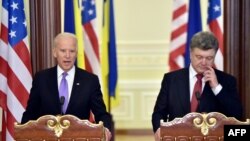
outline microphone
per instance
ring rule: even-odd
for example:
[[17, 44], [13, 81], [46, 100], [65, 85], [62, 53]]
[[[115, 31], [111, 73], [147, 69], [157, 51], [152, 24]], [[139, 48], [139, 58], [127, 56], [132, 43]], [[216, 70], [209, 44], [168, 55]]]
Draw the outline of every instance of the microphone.
[[195, 95], [198, 102], [197, 109], [197, 111], [199, 111], [200, 103], [201, 96], [199, 91], [195, 92]]
[[65, 101], [65, 97], [63, 96], [60, 97], [61, 110], [61, 115], [65, 114], [64, 113], [63, 110], [63, 106]]

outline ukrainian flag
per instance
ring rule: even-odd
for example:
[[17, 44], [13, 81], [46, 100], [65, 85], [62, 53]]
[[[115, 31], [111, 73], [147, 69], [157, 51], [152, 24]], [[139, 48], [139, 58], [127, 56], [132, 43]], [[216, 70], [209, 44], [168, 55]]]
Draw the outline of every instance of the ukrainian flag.
[[101, 65], [102, 75], [103, 87], [104, 101], [107, 106], [108, 106], [108, 110], [110, 113], [111, 107], [115, 106], [119, 103], [118, 88], [118, 79], [117, 64], [116, 49], [116, 45], [115, 26], [113, 4], [113, 0], [104, 0], [103, 9], [103, 33], [101, 53]]
[[77, 62], [77, 66], [80, 68], [85, 69], [84, 49], [83, 29], [82, 27], [81, 20], [81, 9], [80, 7], [81, 5], [78, 0], [65, 0], [65, 4], [64, 21], [64, 31], [67, 32], [74, 33], [76, 36], [78, 40], [78, 47]]

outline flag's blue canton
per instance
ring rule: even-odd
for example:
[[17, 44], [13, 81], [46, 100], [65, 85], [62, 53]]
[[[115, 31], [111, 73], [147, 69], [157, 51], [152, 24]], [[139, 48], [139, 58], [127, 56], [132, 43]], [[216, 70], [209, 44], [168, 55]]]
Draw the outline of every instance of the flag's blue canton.
[[209, 23], [213, 20], [214, 20], [220, 16], [221, 16], [221, 7], [220, 0], [209, 0], [208, 16], [208, 23]]
[[8, 7], [8, 3], [9, 5], [8, 0], [2, 0], [2, 7], [4, 7], [7, 11]]
[[96, 18], [96, 11], [95, 0], [82, 0], [82, 9], [81, 13], [83, 18], [82, 19], [82, 23], [84, 24], [91, 21], [92, 19]]
[[26, 25], [25, 15], [24, 10], [24, 6], [21, 0], [9, 0], [9, 3], [6, 5], [9, 13], [8, 22], [9, 29], [8, 32], [8, 37], [10, 45], [13, 47], [19, 42], [22, 41], [25, 36], [27, 36]]

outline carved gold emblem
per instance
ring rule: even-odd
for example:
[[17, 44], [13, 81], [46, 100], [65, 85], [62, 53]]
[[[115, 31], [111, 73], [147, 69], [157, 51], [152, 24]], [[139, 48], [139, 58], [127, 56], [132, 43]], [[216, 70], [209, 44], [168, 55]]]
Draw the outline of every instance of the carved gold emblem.
[[206, 117], [209, 115], [205, 114], [201, 114], [203, 115], [200, 117], [196, 117], [193, 121], [193, 122], [195, 126], [195, 127], [200, 128], [201, 128], [201, 133], [204, 135], [208, 135], [209, 131], [209, 127], [210, 128], [216, 125], [217, 121], [217, 119], [212, 117], [208, 117], [210, 118]]
[[47, 121], [47, 125], [50, 129], [54, 130], [56, 136], [59, 137], [62, 135], [64, 129], [67, 129], [70, 125], [70, 121], [68, 120], [62, 120], [61, 122], [61, 118], [60, 116], [56, 116], [56, 117], [55, 119], [51, 119]]

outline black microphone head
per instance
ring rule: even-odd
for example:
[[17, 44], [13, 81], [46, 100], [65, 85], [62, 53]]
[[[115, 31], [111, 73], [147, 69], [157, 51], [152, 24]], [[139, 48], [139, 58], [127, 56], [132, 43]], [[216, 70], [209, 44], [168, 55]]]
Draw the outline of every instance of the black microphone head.
[[65, 97], [63, 96], [61, 96], [60, 99], [60, 104], [63, 105], [65, 101]]
[[200, 92], [196, 91], [198, 92], [195, 92], [196, 99], [199, 101], [201, 97]]

